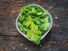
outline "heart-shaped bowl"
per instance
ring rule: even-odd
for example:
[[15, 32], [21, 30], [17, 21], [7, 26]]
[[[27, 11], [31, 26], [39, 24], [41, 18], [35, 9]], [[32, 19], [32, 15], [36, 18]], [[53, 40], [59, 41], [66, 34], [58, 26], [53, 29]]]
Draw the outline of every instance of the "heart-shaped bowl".
[[[41, 38], [41, 40], [46, 36], [51, 29], [53, 24], [53, 20], [51, 15], [48, 11], [49, 18], [50, 20], [50, 24], [48, 29], [43, 35]], [[16, 27], [20, 34], [22, 35], [29, 40], [32, 41], [32, 40], [27, 37], [26, 34], [25, 34], [22, 32], [20, 30], [18, 26], [18, 20], [20, 15], [20, 13], [16, 19]], [[37, 4], [30, 4], [26, 6], [36, 6], [40, 8], [45, 12], [46, 10], [44, 8]]]

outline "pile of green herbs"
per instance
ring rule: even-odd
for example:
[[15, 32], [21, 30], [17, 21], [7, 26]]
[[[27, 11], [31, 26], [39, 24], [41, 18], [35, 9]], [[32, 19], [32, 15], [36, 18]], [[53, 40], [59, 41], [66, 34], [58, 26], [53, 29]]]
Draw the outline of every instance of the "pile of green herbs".
[[45, 10], [45, 11], [40, 8], [41, 7], [35, 6], [24, 6], [23, 8], [22, 6], [20, 13], [18, 21], [18, 26], [21, 32], [25, 34], [27, 34], [25, 35], [35, 43], [37, 44], [41, 44], [40, 43], [41, 38], [45, 32], [49, 29], [50, 24], [49, 19], [48, 11]]

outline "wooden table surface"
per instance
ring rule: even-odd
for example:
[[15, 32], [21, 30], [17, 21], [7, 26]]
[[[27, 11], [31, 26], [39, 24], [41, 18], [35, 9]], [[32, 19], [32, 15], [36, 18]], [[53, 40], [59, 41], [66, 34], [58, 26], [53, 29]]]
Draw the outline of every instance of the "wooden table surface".
[[[0, 51], [68, 51], [68, 1], [66, 0], [61, 0], [63, 1], [59, 0], [0, 0]], [[54, 20], [53, 26], [51, 30], [46, 37], [42, 40], [40, 45], [38, 46], [33, 43], [29, 41], [21, 35], [20, 34], [17, 30], [15, 26], [15, 21], [19, 13], [20, 7], [26, 4], [33, 4], [31, 3], [35, 3], [40, 5], [46, 9], [50, 12], [53, 18], [53, 22]]]

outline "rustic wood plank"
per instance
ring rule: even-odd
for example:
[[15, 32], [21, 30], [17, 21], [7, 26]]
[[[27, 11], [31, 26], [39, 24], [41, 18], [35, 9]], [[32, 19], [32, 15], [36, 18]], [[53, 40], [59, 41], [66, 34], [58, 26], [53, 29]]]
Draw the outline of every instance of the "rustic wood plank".
[[[46, 0], [48, 1], [42, 0], [0, 0], [0, 51], [46, 51], [44, 50], [49, 51], [68, 51], [68, 11], [67, 2], [65, 2], [64, 0], [60, 1], [62, 0], [55, 0], [57, 1], [53, 0]], [[15, 21], [19, 13], [19, 10], [22, 5], [29, 4], [30, 3], [35, 3], [39, 4], [50, 12], [53, 18], [54, 22], [53, 26], [51, 30], [47, 36], [43, 39], [40, 45], [40, 47], [37, 46], [33, 43], [29, 41], [21, 35], [20, 34], [17, 30], [15, 26]]]
[[[46, 40], [46, 41], [43, 40], [44, 45], [42, 43], [39, 48], [39, 47], [35, 45], [32, 42], [29, 41], [23, 37], [12, 37], [12, 36], [0, 36], [0, 51], [20, 51], [21, 49], [22, 51], [42, 51], [42, 50], [47, 50], [47, 49], [50, 49], [53, 50], [54, 48], [55, 50], [59, 50], [59, 49], [67, 49], [68, 48], [68, 40], [57, 41], [56, 43], [55, 40]], [[45, 45], [45, 46], [44, 46]], [[64, 47], [64, 48], [63, 48]]]
[[5, 2], [5, 0], [1, 0], [0, 3], [0, 9], [1, 7], [0, 12], [0, 35], [9, 35], [18, 36], [19, 35], [15, 26], [16, 17], [18, 16], [19, 9], [21, 6], [24, 0], [22, 1], [15, 1], [17, 0], [13, 1], [10, 1], [6, 0]]

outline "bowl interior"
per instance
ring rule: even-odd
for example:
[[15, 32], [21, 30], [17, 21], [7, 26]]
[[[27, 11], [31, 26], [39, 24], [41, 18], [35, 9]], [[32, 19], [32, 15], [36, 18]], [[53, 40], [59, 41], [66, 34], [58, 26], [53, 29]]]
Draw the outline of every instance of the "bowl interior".
[[[52, 16], [50, 15], [50, 13], [47, 14], [49, 15], [50, 18], [50, 26], [49, 26], [49, 29], [45, 32], [45, 34], [43, 34], [43, 36], [41, 37], [41, 41], [47, 34], [50, 30], [52, 28], [52, 24], [53, 24], [53, 19], [52, 19]], [[24, 33], [19, 30], [19, 28], [18, 28], [18, 18], [20, 17], [18, 16], [16, 20], [16, 27], [17, 29], [24, 37], [27, 38], [28, 40], [32, 40], [28, 38]], [[37, 6], [40, 7], [43, 11], [46, 11], [44, 8], [39, 5], [36, 4], [31, 4], [26, 6]], [[20, 14], [19, 15], [20, 15]]]

